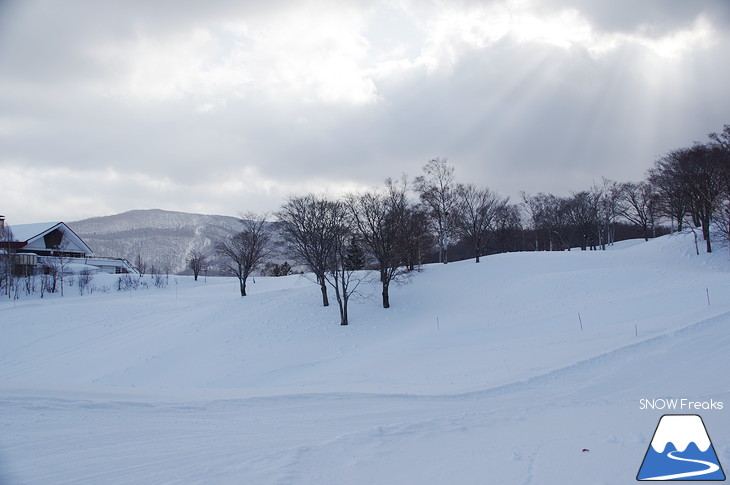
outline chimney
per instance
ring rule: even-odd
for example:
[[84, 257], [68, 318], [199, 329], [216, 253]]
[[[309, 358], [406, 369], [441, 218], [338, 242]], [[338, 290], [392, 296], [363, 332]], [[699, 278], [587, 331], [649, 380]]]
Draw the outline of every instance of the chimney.
[[4, 237], [5, 221], [5, 216], [1, 215], [0, 216], [0, 240]]

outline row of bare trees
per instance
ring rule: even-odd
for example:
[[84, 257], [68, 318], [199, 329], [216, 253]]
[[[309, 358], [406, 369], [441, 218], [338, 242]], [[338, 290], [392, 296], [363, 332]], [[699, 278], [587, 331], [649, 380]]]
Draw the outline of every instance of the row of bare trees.
[[[375, 270], [382, 286], [382, 306], [390, 308], [390, 285], [425, 262], [450, 262], [450, 252], [460, 248], [456, 258], [471, 257], [479, 264], [480, 257], [491, 252], [535, 250], [605, 249], [619, 238], [640, 236], [647, 240], [664, 231], [664, 223], [680, 230], [688, 224], [701, 229], [710, 252], [710, 225], [722, 220], [727, 234], [730, 218], [730, 125], [721, 134], [710, 134], [710, 142], [670, 152], [655, 163], [645, 181], [621, 183], [605, 179], [589, 188], [564, 197], [541, 193], [534, 195], [523, 193], [521, 203], [515, 204], [491, 189], [457, 182], [454, 168], [443, 158], [430, 159], [410, 188], [405, 176], [399, 180], [388, 179], [383, 187], [334, 199], [323, 195], [309, 194], [289, 197], [275, 214], [289, 252], [295, 261], [313, 274], [320, 288], [323, 306], [329, 306], [328, 288], [333, 290], [340, 309], [341, 325], [348, 325], [348, 301], [362, 281], [362, 269]], [[225, 272], [239, 277], [241, 296], [246, 295], [246, 280], [270, 255], [272, 225], [262, 216], [249, 215], [242, 219], [243, 231], [216, 246], [217, 253], [226, 258]], [[196, 277], [205, 261], [205, 256], [195, 253], [188, 262]]]
[[488, 189], [456, 183], [453, 168], [443, 159], [435, 159], [428, 162], [423, 169], [424, 174], [416, 179], [411, 190], [405, 176], [398, 180], [388, 179], [382, 188], [361, 193], [351, 194], [337, 200], [314, 194], [290, 197], [277, 213], [289, 247], [297, 262], [307, 267], [315, 276], [320, 286], [323, 306], [328, 306], [328, 287], [334, 289], [340, 310], [342, 325], [348, 324], [347, 305], [349, 298], [361, 283], [362, 273], [355, 273], [359, 269], [365, 268], [375, 270], [381, 285], [382, 307], [390, 308], [390, 288], [393, 282], [408, 276], [422, 264], [430, 259], [433, 249], [437, 249], [439, 262], [448, 263], [448, 248], [457, 240], [465, 239], [471, 242], [477, 262], [483, 253], [487, 233], [495, 228], [496, 222], [505, 211], [508, 201]]
[[671, 221], [680, 230], [685, 226], [692, 228], [699, 228], [706, 243], [706, 249], [708, 253], [712, 251], [711, 230], [712, 225], [727, 238], [730, 232], [730, 125], [725, 125], [722, 133], [710, 133], [708, 143], [696, 143], [692, 146], [674, 150], [659, 159], [650, 171], [647, 183], [654, 189], [656, 196], [656, 211]]
[[289, 197], [277, 213], [289, 249], [297, 262], [307, 267], [314, 275], [320, 286], [323, 306], [329, 306], [328, 287], [334, 290], [339, 307], [342, 325], [348, 325], [348, 302], [362, 281], [364, 274], [358, 270], [367, 269], [376, 270], [381, 284], [382, 305], [385, 309], [390, 307], [390, 286], [395, 280], [417, 267], [421, 262], [419, 258], [427, 249], [427, 236], [422, 222], [423, 216], [408, 199], [406, 181], [387, 180], [383, 189], [357, 194], [352, 194], [337, 200], [314, 194]]
[[[390, 288], [393, 283], [406, 277], [430, 258], [434, 248], [439, 247], [439, 260], [448, 262], [448, 248], [455, 240], [470, 240], [477, 263], [483, 254], [488, 232], [494, 229], [497, 220], [505, 213], [508, 201], [488, 189], [454, 183], [453, 168], [443, 159], [436, 159], [426, 163], [423, 176], [416, 179], [412, 191], [405, 176], [398, 180], [388, 179], [381, 188], [349, 195], [336, 199], [324, 195], [308, 194], [289, 197], [275, 215], [289, 252], [296, 263], [310, 271], [319, 285], [323, 306], [329, 306], [329, 290], [333, 291], [339, 307], [342, 325], [348, 325], [348, 301], [368, 274], [376, 274], [380, 283], [383, 308], [390, 308]], [[269, 257], [272, 225], [262, 216], [247, 215], [242, 220], [245, 230], [215, 246], [219, 255], [226, 258], [225, 272], [238, 277], [242, 296], [246, 295], [246, 279]], [[201, 258], [195, 255], [188, 261], [191, 267]]]
[[616, 240], [616, 228], [621, 220], [632, 222], [642, 220], [642, 236], [648, 238], [648, 229], [651, 224], [636, 211], [642, 207], [636, 200], [636, 195], [641, 192], [636, 183], [620, 183], [604, 179], [601, 184], [596, 184], [588, 190], [577, 192], [568, 197], [563, 197], [540, 193], [536, 195], [522, 194], [526, 229], [530, 232], [531, 242], [526, 244], [525, 250], [568, 250], [572, 247], [579, 247], [583, 250], [600, 248], [604, 249]]
[[560, 197], [550, 194], [522, 195], [526, 226], [533, 240], [524, 249], [541, 250], [560, 250], [578, 246], [582, 249], [604, 247], [616, 241], [616, 229], [627, 224], [639, 230], [645, 240], [665, 231], [663, 225], [669, 224], [672, 230], [680, 231], [686, 227], [701, 232], [708, 252], [712, 250], [711, 227], [728, 238], [730, 232], [730, 125], [726, 125], [721, 133], [711, 133], [707, 143], [696, 143], [692, 146], [671, 151], [657, 160], [644, 181], [620, 183], [604, 179], [601, 184], [595, 184], [588, 190], [574, 193], [568, 197]]

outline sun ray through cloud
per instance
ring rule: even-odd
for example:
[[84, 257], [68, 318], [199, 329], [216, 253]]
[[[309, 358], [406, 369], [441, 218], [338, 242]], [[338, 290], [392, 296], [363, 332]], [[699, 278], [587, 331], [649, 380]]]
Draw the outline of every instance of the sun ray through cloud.
[[[202, 194], [210, 187], [225, 184], [241, 164], [254, 166], [265, 182], [235, 202], [257, 204], [255, 190], [293, 190], [307, 180], [335, 186], [346, 180], [367, 187], [393, 175], [393, 163], [401, 164], [398, 173], [412, 171], [431, 156], [448, 156], [475, 180], [495, 184], [514, 197], [522, 190], [571, 191], [596, 177], [637, 178], [676, 137], [695, 139], [722, 126], [729, 103], [718, 81], [726, 77], [725, 66], [716, 60], [730, 42], [724, 28], [727, 19], [712, 2], [658, 10], [647, 4], [624, 14], [571, 0], [507, 0], [447, 2], [395, 0], [372, 3], [276, 2], [264, 5], [220, 3], [169, 10], [157, 5], [95, 5], [80, 16], [75, 2], [66, 8], [34, 0], [7, 7], [0, 39], [0, 141], [0, 165], [5, 169], [21, 160], [30, 170], [53, 166], [80, 174], [102, 167], [144, 174]], [[115, 201], [101, 205], [114, 212], [129, 208], [121, 195], [133, 189], [120, 183], [109, 190]], [[159, 203], [152, 196], [140, 195], [140, 205]], [[8, 210], [24, 212], [23, 204], [10, 200]], [[238, 211], [211, 201], [211, 210]], [[521, 173], [536, 174], [525, 180]]]

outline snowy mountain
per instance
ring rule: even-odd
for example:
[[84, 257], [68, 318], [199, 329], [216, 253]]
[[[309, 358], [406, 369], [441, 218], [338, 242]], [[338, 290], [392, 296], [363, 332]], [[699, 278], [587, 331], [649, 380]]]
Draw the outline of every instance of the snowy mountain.
[[[730, 403], [730, 390], [724, 373], [730, 366], [730, 264], [726, 250], [695, 256], [692, 236], [677, 235], [648, 241], [625, 241], [606, 251], [508, 253], [443, 265], [428, 265], [406, 284], [391, 288], [391, 309], [380, 307], [378, 276], [361, 285], [361, 295], [350, 304], [350, 326], [340, 327], [337, 306], [322, 307], [318, 285], [306, 276], [256, 277], [246, 298], [239, 296], [234, 278], [171, 277], [168, 287], [117, 292], [115, 275], [95, 275], [95, 293], [0, 298], [0, 483], [36, 485], [52, 483], [341, 484], [633, 484], [664, 410], [640, 408], [641, 399], [670, 398]], [[701, 415], [721, 462], [730, 462], [730, 412], [695, 408], [681, 412]], [[667, 441], [665, 461], [677, 466], [709, 460], [691, 444], [678, 458], [675, 448], [690, 440], [705, 445], [693, 424], [686, 434], [656, 438]], [[656, 472], [679, 475], [684, 469]]]
[[637, 476], [637, 480], [644, 481], [662, 481], [695, 479], [705, 481], [724, 481], [726, 477], [721, 467], [716, 453], [700, 416], [689, 414], [663, 415]]
[[696, 415], [668, 415], [663, 417], [658, 427], [652, 440], [651, 445], [657, 453], [663, 453], [667, 444], [671, 442], [678, 451], [684, 451], [690, 443], [694, 443], [703, 452], [709, 448], [711, 443], [704, 426], [700, 417]]
[[[241, 224], [238, 218], [226, 216], [194, 214], [153, 209], [151, 210], [135, 210], [111, 216], [99, 217], [67, 223], [94, 251], [95, 255], [124, 258], [136, 265], [139, 256], [149, 267], [154, 266], [163, 271], [168, 270], [175, 275], [186, 270], [186, 261], [193, 250], [202, 251], [209, 255], [214, 262], [216, 257], [213, 250], [215, 243], [241, 231]], [[278, 234], [275, 238], [278, 250], [275, 261], [286, 259]], [[275, 232], [275, 224], [271, 227]]]

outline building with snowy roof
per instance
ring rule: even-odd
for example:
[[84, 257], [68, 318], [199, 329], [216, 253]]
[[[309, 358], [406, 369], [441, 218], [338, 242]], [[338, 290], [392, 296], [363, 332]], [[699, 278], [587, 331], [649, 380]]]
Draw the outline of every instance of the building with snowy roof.
[[7, 242], [8, 247], [19, 252], [30, 252], [42, 256], [60, 256], [76, 258], [84, 258], [89, 257], [93, 254], [93, 250], [63, 222], [51, 222], [47, 223], [22, 224], [9, 227], [13, 240]]
[[55, 222], [13, 225], [6, 227], [4, 217], [0, 215], [0, 239], [2, 239], [2, 250], [14, 252], [15, 258], [15, 264], [22, 267], [25, 274], [32, 267], [41, 267], [51, 258], [64, 258], [66, 263], [73, 267], [90, 269], [110, 273], [136, 273], [137, 271], [127, 260], [116, 258], [101, 258], [93, 256], [93, 250], [70, 228], [64, 222]]

